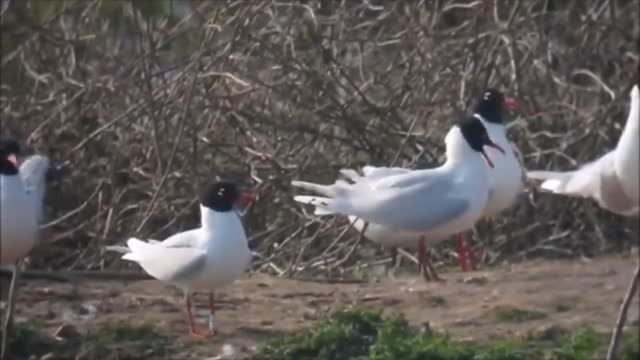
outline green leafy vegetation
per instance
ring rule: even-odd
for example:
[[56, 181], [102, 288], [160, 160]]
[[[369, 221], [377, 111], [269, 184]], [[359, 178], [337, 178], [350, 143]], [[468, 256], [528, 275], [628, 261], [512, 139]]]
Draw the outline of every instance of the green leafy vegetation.
[[35, 322], [23, 322], [14, 324], [9, 344], [9, 350], [10, 358], [15, 360], [30, 359], [34, 356], [41, 357], [47, 354], [52, 354], [54, 359], [72, 359], [77, 357], [89, 359], [132, 359], [163, 358], [162, 356], [167, 354], [168, 346], [167, 338], [157, 333], [151, 325], [143, 324], [136, 324], [125, 321], [103, 323], [98, 327], [88, 330], [86, 334], [62, 340], [57, 339], [41, 330], [43, 327]]
[[81, 352], [85, 354], [88, 358], [103, 358], [106, 354], [110, 354], [111, 358], [115, 359], [132, 358], [145, 358], [149, 356], [162, 354], [165, 350], [166, 338], [157, 333], [151, 325], [147, 324], [135, 324], [125, 321], [118, 321], [106, 323], [99, 327], [92, 329], [82, 338], [81, 345]]
[[59, 347], [55, 340], [51, 337], [39, 330], [42, 326], [34, 321], [28, 322], [16, 322], [12, 327], [8, 343], [8, 347], [10, 352], [11, 358], [20, 359], [26, 359], [33, 355], [40, 356], [44, 355]]
[[[539, 360], [589, 360], [602, 357], [609, 337], [599, 333], [588, 327], [582, 328], [570, 334], [557, 337], [549, 341], [537, 341], [524, 338], [504, 339], [495, 339], [482, 343], [467, 341], [458, 341], [444, 335], [423, 333], [411, 327], [405, 319], [397, 315], [384, 317], [379, 310], [357, 307], [338, 310], [318, 321], [316, 325], [307, 331], [290, 335], [273, 340], [262, 347], [252, 360], [385, 360], [405, 359], [410, 360]], [[638, 353], [637, 336], [628, 336], [621, 347], [620, 359], [637, 359]]]
[[[414, 328], [400, 315], [383, 315], [380, 309], [354, 306], [337, 310], [325, 316], [307, 330], [276, 338], [261, 346], [251, 359], [256, 360], [429, 360], [590, 360], [603, 359], [610, 335], [600, 333], [587, 326], [543, 341], [529, 337], [502, 339], [497, 338], [482, 342], [456, 340], [446, 335], [421, 332]], [[17, 360], [43, 357], [47, 354], [52, 354], [54, 359], [162, 359], [175, 358], [177, 349], [182, 349], [184, 344], [173, 343], [149, 324], [140, 324], [121, 320], [102, 323], [77, 336], [63, 340], [55, 339], [41, 330], [44, 326], [36, 322], [16, 323], [10, 343], [10, 358]], [[640, 346], [638, 340], [639, 327], [634, 325], [626, 330], [618, 351], [618, 360], [640, 360]]]

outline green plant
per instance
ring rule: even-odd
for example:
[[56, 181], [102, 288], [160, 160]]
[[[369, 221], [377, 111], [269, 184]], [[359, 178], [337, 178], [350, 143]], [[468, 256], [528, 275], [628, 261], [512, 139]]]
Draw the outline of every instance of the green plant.
[[165, 351], [166, 339], [161, 335], [149, 324], [136, 324], [121, 320], [120, 321], [108, 322], [99, 327], [89, 330], [87, 334], [81, 339], [81, 352], [85, 354], [88, 358], [98, 358], [96, 357], [111, 359], [122, 359], [146, 357], [163, 353]]
[[255, 358], [256, 360], [287, 359], [349, 359], [356, 356], [366, 354], [370, 346], [376, 341], [378, 330], [384, 322], [380, 311], [375, 311], [359, 308], [350, 308], [337, 311], [319, 320], [313, 328], [305, 332], [278, 339], [267, 344]]
[[329, 359], [336, 360], [392, 360], [396, 359], [417, 360], [427, 359], [432, 360], [517, 360], [542, 358], [539, 351], [529, 349], [527, 343], [522, 341], [495, 340], [487, 344], [480, 344], [473, 342], [459, 342], [442, 335], [423, 334], [410, 327], [407, 321], [400, 315], [383, 317], [379, 311], [360, 307], [352, 307], [338, 310], [326, 316], [309, 330], [277, 339], [268, 343], [254, 356], [253, 360]]
[[42, 326], [35, 322], [29, 321], [31, 322], [14, 322], [14, 323], [9, 334], [8, 349], [11, 358], [18, 359], [27, 358], [33, 355], [41, 356], [56, 349], [61, 346], [52, 338], [40, 330]]

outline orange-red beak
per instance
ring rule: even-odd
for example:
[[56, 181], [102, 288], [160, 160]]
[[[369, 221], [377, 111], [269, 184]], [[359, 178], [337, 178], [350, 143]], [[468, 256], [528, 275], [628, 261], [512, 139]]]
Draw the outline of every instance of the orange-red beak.
[[17, 164], [17, 159], [15, 155], [16, 154], [9, 154], [7, 157], [8, 160], [12, 162], [15, 166], [19, 166]]
[[503, 102], [505, 108], [509, 111], [511, 111], [520, 108], [520, 103], [516, 98], [508, 96], [505, 96]]
[[237, 202], [243, 209], [249, 206], [253, 200], [253, 197], [251, 193], [245, 192], [241, 192], [237, 201]]

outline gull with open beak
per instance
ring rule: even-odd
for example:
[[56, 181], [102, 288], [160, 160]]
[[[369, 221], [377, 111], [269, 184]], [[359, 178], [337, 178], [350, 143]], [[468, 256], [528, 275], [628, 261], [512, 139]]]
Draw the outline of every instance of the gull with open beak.
[[459, 120], [446, 140], [446, 162], [442, 165], [433, 169], [410, 170], [378, 176], [363, 176], [351, 183], [340, 180], [330, 185], [322, 185], [300, 181], [293, 181], [292, 185], [320, 194], [322, 196], [295, 196], [294, 201], [315, 206], [315, 214], [320, 216], [338, 214], [354, 216], [372, 224], [374, 232], [377, 226], [381, 226], [385, 231], [395, 234], [388, 239], [404, 238], [412, 242], [394, 245], [417, 247], [419, 267], [425, 277], [431, 276], [437, 278], [436, 272], [426, 255], [426, 240], [437, 241], [470, 229], [483, 214], [489, 195], [489, 184], [485, 162], [494, 167], [494, 160], [485, 152], [484, 146], [495, 148], [504, 154], [504, 150], [491, 139], [486, 128], [478, 118], [470, 116]]

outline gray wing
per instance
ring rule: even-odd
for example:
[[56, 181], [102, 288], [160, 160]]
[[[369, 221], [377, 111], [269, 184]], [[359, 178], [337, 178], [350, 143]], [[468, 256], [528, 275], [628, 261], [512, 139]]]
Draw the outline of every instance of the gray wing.
[[[353, 215], [371, 222], [418, 232], [425, 232], [437, 227], [445, 225], [464, 213], [470, 207], [470, 200], [460, 196], [452, 179], [446, 175], [442, 174], [432, 173], [428, 178], [422, 177], [420, 182], [406, 178], [399, 181], [389, 178], [388, 188], [376, 187], [374, 196], [363, 194], [352, 199]], [[398, 186], [399, 183], [406, 186]]]
[[152, 244], [134, 238], [127, 240], [127, 245], [132, 250], [121, 258], [128, 260], [135, 261], [139, 264], [152, 276], [164, 281], [179, 281], [190, 278], [203, 270], [206, 264], [206, 250], [189, 247], [167, 247], [160, 244]]
[[49, 160], [46, 156], [38, 155], [32, 155], [21, 163], [19, 171], [29, 198], [33, 205], [38, 218], [38, 223], [41, 220], [43, 204], [46, 186], [46, 174], [49, 168]]
[[153, 240], [149, 240], [149, 243], [154, 244], [160, 244], [164, 247], [173, 248], [180, 248], [187, 247], [185, 248], [193, 247], [197, 247], [197, 237], [196, 235], [199, 229], [190, 230], [175, 234], [166, 239], [162, 241]]
[[27, 190], [32, 191], [39, 191], [43, 192], [45, 183], [45, 176], [49, 168], [50, 161], [46, 156], [38, 155], [32, 155], [21, 163], [19, 171]]
[[167, 279], [170, 281], [180, 281], [188, 279], [201, 272], [204, 268], [206, 264], [207, 259], [205, 254], [202, 254], [191, 259], [191, 261], [184, 263], [179, 267], [176, 267], [172, 273], [168, 275]]

